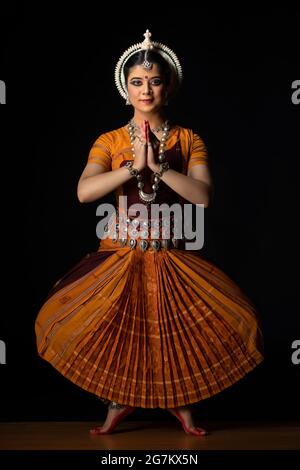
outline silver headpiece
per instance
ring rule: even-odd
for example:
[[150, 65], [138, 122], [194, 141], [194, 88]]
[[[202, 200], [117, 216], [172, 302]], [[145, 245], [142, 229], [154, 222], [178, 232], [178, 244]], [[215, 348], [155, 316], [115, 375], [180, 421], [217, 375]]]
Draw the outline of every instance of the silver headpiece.
[[172, 72], [171, 86], [173, 83], [173, 88], [181, 84], [183, 74], [180, 63], [175, 53], [168, 47], [158, 42], [151, 41], [151, 34], [148, 28], [144, 34], [145, 38], [143, 42], [135, 44], [127, 49], [118, 60], [115, 70], [115, 82], [119, 92], [124, 99], [127, 99], [127, 89], [124, 71], [124, 67], [129, 58], [134, 54], [143, 50], [146, 50], [145, 59], [142, 66], [149, 71], [152, 67], [152, 63], [147, 60], [148, 50], [152, 50], [160, 54], [169, 64]]

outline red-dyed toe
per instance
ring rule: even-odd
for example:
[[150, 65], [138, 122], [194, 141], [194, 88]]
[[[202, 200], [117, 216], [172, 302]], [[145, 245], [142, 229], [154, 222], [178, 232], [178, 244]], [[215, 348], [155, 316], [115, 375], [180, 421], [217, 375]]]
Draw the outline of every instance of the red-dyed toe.
[[180, 414], [180, 413], [175, 411], [175, 410], [170, 411], [179, 419], [181, 423], [183, 428], [187, 435], [188, 434], [198, 436], [204, 436], [208, 434], [208, 433], [205, 429], [200, 427], [190, 428], [187, 426], [184, 420]]

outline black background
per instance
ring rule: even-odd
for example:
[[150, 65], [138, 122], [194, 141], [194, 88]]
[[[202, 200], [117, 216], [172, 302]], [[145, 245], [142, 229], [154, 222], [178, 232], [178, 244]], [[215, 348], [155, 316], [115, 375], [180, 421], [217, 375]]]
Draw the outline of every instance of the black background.
[[[245, 378], [220, 394], [198, 404], [199, 414], [207, 419], [299, 419], [299, 367], [291, 363], [292, 342], [300, 338], [298, 294], [299, 277], [297, 260], [298, 242], [295, 226], [299, 211], [296, 190], [298, 179], [300, 105], [294, 105], [291, 100], [293, 81], [299, 79], [298, 12], [276, 8], [253, 11], [195, 9], [187, 4], [178, 8], [156, 4], [129, 4], [95, 7], [92, 2], [85, 2], [64, 12], [58, 7], [18, 7], [14, 3], [2, 8], [0, 79], [7, 83], [7, 105], [1, 106], [2, 220], [2, 265], [3, 283], [0, 339], [6, 342], [8, 364], [0, 366], [1, 420], [65, 420], [96, 419], [105, 413], [105, 408], [97, 398], [73, 385], [36, 355], [34, 324], [38, 311], [52, 284], [87, 253], [96, 250], [98, 243], [95, 232], [97, 203], [81, 204], [77, 201], [76, 186], [92, 143], [102, 133], [124, 125], [132, 115], [114, 86], [113, 74], [116, 61], [127, 47], [142, 40], [146, 27], [152, 31], [152, 38], [173, 48], [183, 65], [184, 81], [180, 95], [169, 107], [170, 116], [182, 126], [190, 127], [200, 134], [207, 144], [216, 194], [206, 213], [206, 237], [204, 251], [208, 258], [232, 277], [256, 303], [262, 319], [265, 343], [265, 361]], [[163, 410], [140, 410], [134, 416], [161, 418]]]

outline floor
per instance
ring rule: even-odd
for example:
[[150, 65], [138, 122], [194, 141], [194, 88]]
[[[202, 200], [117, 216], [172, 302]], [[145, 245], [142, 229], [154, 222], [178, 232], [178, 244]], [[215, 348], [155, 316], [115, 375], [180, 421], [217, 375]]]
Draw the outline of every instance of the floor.
[[132, 420], [128, 418], [119, 424], [112, 434], [99, 436], [91, 436], [88, 430], [102, 422], [10, 422], [0, 423], [0, 468], [22, 468], [28, 464], [30, 468], [42, 468], [45, 464], [61, 468], [76, 464], [76, 468], [96, 468], [100, 466], [120, 466], [126, 468], [149, 468], [149, 464], [180, 465], [188, 464], [198, 468], [224, 468], [239, 469], [268, 468], [277, 469], [298, 467], [300, 459], [300, 422], [201, 422], [201, 426], [206, 428], [210, 433], [204, 437], [197, 437], [185, 434], [178, 421], [152, 421]]
[[90, 422], [12, 422], [0, 423], [0, 450], [10, 451], [21, 450], [168, 450], [174, 449], [201, 450], [300, 450], [300, 423], [286, 422], [201, 422], [201, 425], [211, 433], [204, 437], [197, 437], [185, 434], [179, 423], [171, 421], [159, 422], [132, 421], [128, 419], [119, 424], [112, 434], [99, 436], [93, 436], [89, 434], [89, 429], [102, 423]]

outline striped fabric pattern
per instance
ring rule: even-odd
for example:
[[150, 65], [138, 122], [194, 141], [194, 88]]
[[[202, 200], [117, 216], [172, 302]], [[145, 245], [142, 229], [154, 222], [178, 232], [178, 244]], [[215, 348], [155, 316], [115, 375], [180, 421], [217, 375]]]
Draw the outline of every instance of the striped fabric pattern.
[[88, 257], [81, 261], [81, 269], [76, 279], [76, 272], [72, 271], [69, 284], [64, 278], [64, 286], [53, 293], [41, 308], [36, 321], [37, 346], [39, 354], [67, 378], [79, 386], [103, 399], [142, 408], [172, 408], [197, 402], [214, 395], [238, 381], [263, 360], [261, 331], [256, 308], [235, 283], [221, 270], [195, 252], [174, 249], [162, 252], [143, 252], [124, 247], [115, 246], [111, 239], [102, 240], [97, 254], [105, 255], [99, 263], [82, 276], [82, 264], [90, 262]]

